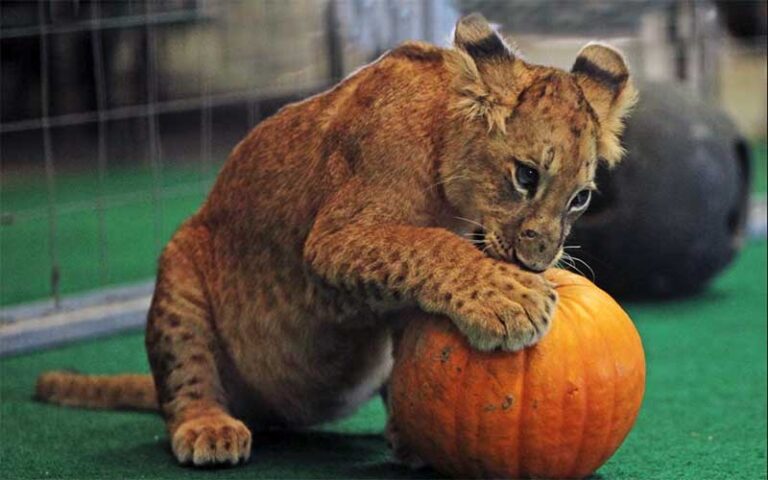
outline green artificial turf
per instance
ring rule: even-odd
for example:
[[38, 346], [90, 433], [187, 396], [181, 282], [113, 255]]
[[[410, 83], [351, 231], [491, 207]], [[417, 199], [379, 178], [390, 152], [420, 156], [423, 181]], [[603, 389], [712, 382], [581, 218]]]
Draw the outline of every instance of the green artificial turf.
[[[204, 175], [198, 166], [175, 166], [165, 168], [160, 179], [148, 167], [112, 168], [101, 185], [97, 173], [62, 173], [56, 176], [55, 193], [58, 208], [56, 235], [58, 245], [60, 292], [65, 295], [95, 289], [104, 286], [151, 279], [156, 271], [156, 260], [162, 247], [181, 223], [199, 207], [218, 167], [214, 166]], [[47, 191], [44, 176], [31, 174], [3, 175], [0, 193], [0, 210], [4, 218], [0, 228], [0, 306], [44, 298], [51, 295], [50, 225], [47, 215]], [[104, 237], [106, 252], [105, 270], [100, 267], [100, 233], [98, 212], [95, 207], [100, 191], [108, 198], [103, 211]], [[157, 185], [157, 206], [153, 200], [153, 188]]]
[[[219, 166], [214, 165], [202, 173], [199, 166], [170, 165], [164, 167], [160, 176], [147, 167], [111, 168], [106, 176], [102, 188], [97, 173], [58, 173], [55, 184], [56, 198], [59, 209], [57, 220], [57, 233], [60, 262], [60, 290], [64, 295], [94, 289], [104, 286], [148, 279], [154, 275], [159, 251], [179, 224], [199, 206]], [[4, 172], [0, 177], [0, 211], [4, 218], [0, 225], [0, 306], [44, 298], [51, 295], [51, 258], [49, 248], [49, 223], [46, 214], [47, 190], [44, 175]], [[73, 205], [94, 205], [101, 189], [116, 200], [104, 210], [104, 220], [107, 262], [105, 271], [99, 267], [100, 237], [97, 210], [69, 209]], [[752, 144], [754, 162], [753, 191], [766, 192], [766, 141], [757, 141]], [[158, 208], [153, 204], [151, 191], [154, 184], [162, 188]], [[17, 214], [31, 209], [43, 214], [33, 218]], [[163, 226], [158, 229], [155, 222], [159, 214]], [[139, 199], [135, 197], [136, 192], [143, 192]]]
[[[617, 454], [598, 473], [597, 478], [651, 480], [766, 479], [766, 241], [750, 244], [726, 273], [716, 280], [706, 293], [683, 301], [626, 305], [642, 336], [647, 356], [647, 392], [637, 424]], [[200, 471], [175, 465], [160, 418], [151, 414], [78, 410], [35, 403], [31, 398], [36, 374], [52, 368], [72, 368], [97, 373], [147, 370], [141, 333], [131, 333], [100, 340], [85, 342], [49, 351], [24, 355], [0, 361], [0, 477], [5, 478], [111, 478], [141, 479], [230, 478], [423, 478], [436, 476], [432, 471], [411, 472], [390, 462], [382, 431], [385, 419], [381, 402], [375, 399], [345, 421], [298, 433], [275, 433], [257, 436], [251, 463], [241, 468]]]

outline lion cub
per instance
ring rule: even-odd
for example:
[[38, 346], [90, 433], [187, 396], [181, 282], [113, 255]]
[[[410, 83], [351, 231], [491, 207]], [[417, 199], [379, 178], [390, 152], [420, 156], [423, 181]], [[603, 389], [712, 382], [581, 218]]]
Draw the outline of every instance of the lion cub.
[[612, 165], [620, 159], [622, 120], [635, 98], [623, 57], [610, 47], [592, 43], [581, 50], [570, 72], [529, 64], [518, 57], [480, 15], [470, 15], [456, 25], [453, 49], [412, 42], [391, 51], [326, 92], [286, 107], [256, 127], [233, 151], [203, 207], [176, 232], [160, 258], [156, 289], [148, 318], [146, 344], [153, 376], [92, 377], [61, 373], [45, 373], [38, 382], [39, 398], [68, 405], [159, 408], [166, 420], [174, 454], [179, 462], [201, 465], [243, 462], [251, 455], [251, 428], [305, 426], [346, 415], [375, 394], [386, 382], [393, 360], [393, 331], [411, 308], [448, 316], [476, 348], [515, 350], [533, 344], [546, 333], [557, 295], [540, 273], [557, 261], [572, 224], [588, 207], [598, 158]]

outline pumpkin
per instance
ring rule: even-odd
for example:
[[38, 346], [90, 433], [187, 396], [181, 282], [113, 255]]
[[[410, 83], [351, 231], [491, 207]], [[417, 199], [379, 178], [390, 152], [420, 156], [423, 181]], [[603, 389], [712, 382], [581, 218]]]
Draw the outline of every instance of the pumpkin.
[[493, 477], [582, 478], [594, 472], [616, 451], [634, 424], [644, 394], [645, 364], [641, 340], [629, 317], [611, 297], [585, 278], [566, 271], [553, 269], [546, 272], [547, 278], [555, 284], [559, 298], [550, 330], [538, 344], [517, 352], [483, 352], [474, 350], [447, 318], [419, 312], [411, 319], [398, 345], [395, 365], [390, 382], [390, 419], [400, 446], [444, 474], [457, 477]]

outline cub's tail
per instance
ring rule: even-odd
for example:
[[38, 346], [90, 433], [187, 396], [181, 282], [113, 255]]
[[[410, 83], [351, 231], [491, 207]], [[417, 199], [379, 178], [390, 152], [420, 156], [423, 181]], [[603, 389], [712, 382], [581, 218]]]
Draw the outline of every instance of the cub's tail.
[[52, 371], [41, 374], [38, 378], [36, 388], [36, 398], [41, 401], [68, 406], [101, 409], [113, 409], [158, 410], [155, 386], [151, 376], [147, 374], [99, 375], [89, 375], [60, 371]]

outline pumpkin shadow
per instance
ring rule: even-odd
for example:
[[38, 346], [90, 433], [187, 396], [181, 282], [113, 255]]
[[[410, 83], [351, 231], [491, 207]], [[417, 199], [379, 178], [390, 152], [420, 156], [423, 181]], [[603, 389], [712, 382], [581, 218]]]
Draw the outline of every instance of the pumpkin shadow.
[[[246, 478], [259, 479], [292, 478], [419, 479], [429, 480], [445, 478], [431, 468], [413, 469], [394, 462], [385, 440], [381, 434], [355, 434], [310, 430], [306, 431], [275, 431], [255, 433], [251, 459], [246, 465], [233, 467], [227, 466], [203, 468], [177, 465], [166, 438], [141, 443], [114, 453], [107, 458], [93, 458], [95, 464], [104, 466], [93, 470], [100, 475], [107, 475], [115, 465], [128, 476], [139, 476], [150, 471], [158, 478], [172, 478], [183, 475], [185, 471], [216, 472], [217, 479]], [[610, 480], [609, 477], [597, 473], [590, 476], [585, 480]]]
[[177, 465], [165, 435], [153, 441], [138, 443], [107, 455], [101, 454], [90, 459], [97, 475], [105, 475], [115, 467], [129, 477], [141, 476], [150, 471], [155, 478], [173, 478], [195, 471], [215, 473], [220, 479], [235, 478], [268, 479], [281, 478], [430, 479], [443, 478], [431, 469], [413, 470], [394, 462], [384, 437], [380, 434], [357, 434], [309, 430], [305, 431], [280, 431], [254, 432], [254, 440], [250, 462], [240, 466], [198, 467]]
[[390, 450], [382, 434], [355, 434], [315, 430], [289, 431], [256, 432], [252, 458], [248, 468], [255, 468], [264, 473], [267, 468], [275, 472], [290, 472], [290, 476], [299, 477], [313, 476], [357, 478], [362, 479], [386, 478], [399, 479], [425, 479], [440, 478], [432, 469], [412, 470], [393, 461]]
[[422, 468], [415, 470], [405, 466], [389, 461], [389, 462], [360, 465], [349, 468], [347, 471], [350, 478], [383, 479], [381, 478], [392, 479], [441, 479], [446, 478], [430, 468]]

